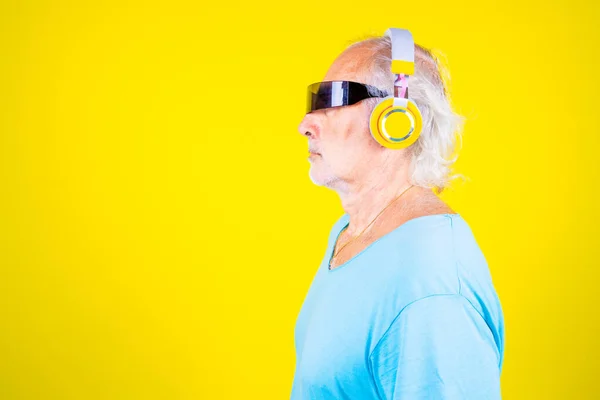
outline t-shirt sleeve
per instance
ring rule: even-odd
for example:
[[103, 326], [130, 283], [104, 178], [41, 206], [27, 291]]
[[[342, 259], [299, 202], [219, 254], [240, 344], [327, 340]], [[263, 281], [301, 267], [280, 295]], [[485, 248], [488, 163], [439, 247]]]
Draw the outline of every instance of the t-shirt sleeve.
[[381, 399], [389, 400], [394, 399], [408, 400], [425, 399], [463, 400], [476, 399], [481, 400], [501, 398], [500, 387], [500, 354], [490, 327], [468, 300], [462, 295], [434, 295], [417, 300], [405, 307], [397, 317], [373, 350], [370, 356], [370, 362], [375, 383]]

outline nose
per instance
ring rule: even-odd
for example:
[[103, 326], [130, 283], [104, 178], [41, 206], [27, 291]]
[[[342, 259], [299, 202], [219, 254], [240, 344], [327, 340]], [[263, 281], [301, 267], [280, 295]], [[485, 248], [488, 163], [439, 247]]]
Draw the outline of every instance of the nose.
[[298, 127], [299, 133], [309, 138], [314, 138], [318, 130], [314, 117], [311, 113], [307, 113], [303, 118]]

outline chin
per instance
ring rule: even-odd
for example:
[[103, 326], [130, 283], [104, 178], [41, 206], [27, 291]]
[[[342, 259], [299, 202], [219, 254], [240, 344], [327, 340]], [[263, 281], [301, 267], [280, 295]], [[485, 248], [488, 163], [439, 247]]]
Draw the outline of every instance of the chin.
[[329, 174], [323, 174], [322, 172], [318, 171], [318, 167], [311, 166], [309, 173], [309, 176], [312, 183], [318, 186], [329, 187], [336, 181], [337, 181], [337, 177]]

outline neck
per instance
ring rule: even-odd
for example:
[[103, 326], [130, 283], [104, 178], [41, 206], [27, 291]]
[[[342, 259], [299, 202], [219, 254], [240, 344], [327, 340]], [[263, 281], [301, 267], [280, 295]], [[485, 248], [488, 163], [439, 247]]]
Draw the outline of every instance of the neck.
[[[413, 186], [407, 178], [401, 179], [397, 177], [387, 177], [387, 179], [380, 179], [383, 175], [379, 175], [380, 180], [367, 179], [362, 182], [348, 183], [344, 189], [338, 191], [344, 211], [348, 214], [350, 221], [346, 230], [349, 235], [354, 236], [359, 234], [375, 219], [377, 220], [367, 229], [371, 230], [376, 225], [396, 214], [404, 215], [416, 212], [420, 204], [437, 196], [429, 189], [417, 186]], [[385, 209], [383, 213], [379, 215]]]

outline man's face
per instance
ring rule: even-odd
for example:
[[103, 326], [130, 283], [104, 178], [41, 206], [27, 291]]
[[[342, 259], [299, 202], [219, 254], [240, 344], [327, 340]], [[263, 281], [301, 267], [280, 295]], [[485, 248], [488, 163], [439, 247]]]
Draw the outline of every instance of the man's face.
[[[317, 110], [305, 115], [298, 128], [299, 132], [308, 137], [308, 149], [314, 153], [309, 155], [309, 161], [311, 165], [309, 176], [315, 185], [330, 187], [334, 186], [336, 182], [341, 181], [352, 182], [360, 179], [381, 146], [371, 137], [369, 126], [370, 109], [365, 100], [349, 106], [336, 107]], [[366, 54], [365, 48], [355, 47], [341, 54], [331, 66], [323, 81], [344, 80], [365, 82], [361, 66]]]

